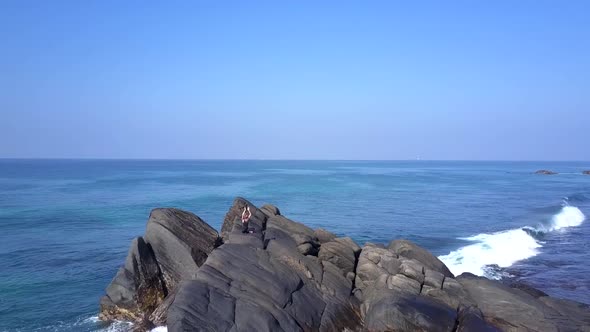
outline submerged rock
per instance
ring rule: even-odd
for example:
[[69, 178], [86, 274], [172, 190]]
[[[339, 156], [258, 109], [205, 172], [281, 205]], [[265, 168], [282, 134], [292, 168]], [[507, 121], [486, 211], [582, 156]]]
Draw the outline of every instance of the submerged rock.
[[[540, 291], [521, 283], [510, 286], [468, 274], [455, 277], [441, 261], [426, 250], [409, 241], [401, 240], [392, 241], [388, 246], [368, 243], [361, 248], [352, 239], [335, 235], [322, 229], [315, 230], [281, 215], [278, 208], [268, 205], [258, 208], [243, 198], [236, 198], [225, 217], [222, 228], [223, 243], [215, 231], [194, 214], [174, 209], [156, 209], [151, 214], [146, 235], [133, 241], [126, 261], [106, 290], [107, 295], [101, 300], [101, 320], [124, 319], [137, 321], [136, 329], [144, 330], [157, 325], [167, 325], [169, 331], [471, 331], [585, 331], [590, 325], [590, 310], [587, 305], [571, 301], [555, 299]], [[252, 214], [247, 233], [242, 233], [241, 212], [244, 206], [249, 206]]]

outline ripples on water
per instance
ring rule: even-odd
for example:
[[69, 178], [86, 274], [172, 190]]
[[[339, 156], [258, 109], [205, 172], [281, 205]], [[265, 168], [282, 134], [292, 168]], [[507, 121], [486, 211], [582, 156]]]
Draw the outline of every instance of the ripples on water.
[[[397, 238], [408, 238], [427, 248], [440, 257], [456, 272], [467, 271], [492, 277], [521, 279], [553, 295], [590, 303], [589, 244], [590, 226], [584, 220], [590, 213], [590, 176], [581, 175], [582, 169], [590, 169], [589, 163], [431, 162], [212, 161], [140, 161], [0, 160], [0, 267], [0, 331], [85, 331], [125, 329], [124, 322], [105, 327], [96, 321], [99, 298], [123, 261], [131, 239], [143, 233], [149, 212], [153, 207], [178, 207], [195, 213], [219, 230], [224, 215], [235, 196], [242, 196], [259, 205], [267, 202], [277, 205], [284, 215], [313, 227], [323, 227], [340, 235], [350, 236], [361, 244], [368, 241], [385, 243]], [[533, 175], [533, 171], [544, 168], [561, 172], [554, 176]]]

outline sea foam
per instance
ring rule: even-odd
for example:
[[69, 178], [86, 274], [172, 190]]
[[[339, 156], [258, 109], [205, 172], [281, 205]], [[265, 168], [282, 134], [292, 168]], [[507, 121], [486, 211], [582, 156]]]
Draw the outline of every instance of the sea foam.
[[548, 231], [552, 231], [557, 230], [564, 228], [578, 226], [582, 224], [585, 219], [585, 215], [577, 207], [565, 205], [560, 212], [552, 217], [552, 221]]
[[157, 327], [151, 330], [151, 332], [167, 332], [168, 330], [167, 331], [167, 326], [161, 326]]
[[581, 225], [585, 219], [584, 215], [577, 207], [564, 205], [560, 211], [552, 217], [549, 225], [533, 227], [528, 226], [523, 228], [507, 230], [489, 234], [481, 234], [466, 238], [461, 238], [473, 243], [451, 252], [447, 255], [439, 256], [440, 260], [447, 265], [453, 274], [458, 275], [464, 272], [469, 272], [478, 275], [497, 279], [502, 277], [496, 274], [490, 274], [486, 266], [495, 265], [502, 267], [508, 267], [517, 262], [537, 255], [542, 245], [532, 234], [544, 233]]

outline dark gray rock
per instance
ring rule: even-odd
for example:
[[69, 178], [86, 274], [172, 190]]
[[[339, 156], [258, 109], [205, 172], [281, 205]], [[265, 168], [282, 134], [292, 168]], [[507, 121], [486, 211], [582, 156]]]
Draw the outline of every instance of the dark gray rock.
[[514, 282], [510, 284], [510, 287], [513, 288], [518, 289], [525, 292], [534, 297], [537, 298], [548, 296], [547, 294], [529, 285], [522, 282]]
[[489, 324], [484, 320], [481, 312], [478, 308], [473, 306], [469, 306], [460, 309], [458, 315], [457, 327], [456, 332], [500, 332], [500, 330], [494, 326]]
[[318, 241], [322, 244], [332, 241], [336, 238], [336, 235], [322, 228], [319, 228], [314, 230], [314, 235], [317, 237]]
[[269, 218], [273, 216], [279, 215], [281, 214], [279, 209], [275, 206], [270, 204], [264, 204], [260, 209], [261, 213], [262, 212]]
[[545, 175], [552, 175], [559, 174], [555, 172], [550, 170], [538, 170], [534, 173], [536, 174]]
[[460, 275], [457, 280], [469, 294], [476, 304], [481, 310], [486, 322], [497, 327], [502, 330], [511, 331], [523, 330], [544, 331], [581, 331], [588, 328], [588, 319], [590, 312], [586, 306], [570, 301], [568, 303], [549, 300], [545, 297], [537, 298], [524, 291], [481, 277], [476, 277], [468, 275]]
[[424, 266], [419, 262], [413, 259], [407, 260], [409, 259], [402, 258], [398, 273], [416, 281], [421, 285], [424, 283], [425, 276], [424, 273]]
[[264, 248], [264, 234], [261, 232], [247, 233], [243, 233], [240, 231], [236, 231], [227, 234], [225, 243], [238, 244], [242, 244], [252, 246], [259, 248]]
[[[255, 330], [266, 331], [289, 331], [298, 329], [297, 321], [284, 309], [293, 302], [293, 294], [302, 288], [302, 280], [285, 265], [275, 260], [271, 260], [268, 252], [262, 249], [249, 246], [226, 243], [214, 251], [196, 275], [194, 279], [182, 285], [170, 309], [168, 316], [168, 327], [170, 331], [195, 331], [211, 329], [218, 331], [234, 330], [239, 331]], [[211, 308], [217, 308], [212, 313]], [[256, 328], [251, 324], [257, 324]]]
[[[323, 250], [322, 259], [312, 255], [318, 253], [320, 245], [313, 231], [304, 225], [267, 212], [267, 218], [260, 233], [243, 234], [234, 227], [225, 233], [225, 243], [214, 250], [193, 277], [182, 285], [168, 312], [168, 327], [170, 331], [204, 330], [235, 331], [328, 331], [350, 329], [359, 329], [361, 321], [358, 312], [358, 300], [352, 295], [353, 277], [346, 277], [349, 273], [353, 274], [355, 259], [355, 244], [345, 239], [340, 242], [334, 241]], [[238, 198], [228, 213], [225, 221], [232, 220], [232, 210], [244, 202]], [[221, 311], [222, 306], [232, 306], [231, 310]], [[220, 308], [211, 312], [211, 307]]]
[[130, 320], [138, 322], [143, 322], [148, 314], [152, 312], [163, 300], [166, 294], [166, 289], [160, 278], [160, 272], [150, 245], [146, 243], [142, 237], [138, 237], [133, 240], [128, 253], [124, 266], [120, 268], [114, 279], [106, 289], [106, 294], [101, 301], [99, 318], [103, 320]]
[[[239, 197], [234, 200], [233, 204], [227, 213], [222, 224], [221, 235], [225, 241], [228, 237], [229, 233], [241, 233], [243, 226], [241, 220], [243, 209], [245, 207], [250, 207], [251, 217], [248, 223], [248, 229], [256, 233], [261, 233], [266, 227], [266, 222], [268, 218], [267, 213], [271, 213], [272, 209], [269, 204], [264, 211], [260, 210], [254, 205], [244, 198]], [[278, 213], [278, 208], [276, 212]]]
[[[433, 258], [430, 254], [412, 244], [408, 245], [404, 240], [392, 244], [392, 250], [373, 245], [365, 245], [360, 254], [356, 271], [355, 288], [354, 295], [361, 301], [360, 308], [361, 314], [365, 320], [365, 329], [372, 331], [394, 330], [399, 331], [452, 331], [456, 326], [457, 311], [460, 307], [473, 306], [473, 302], [467, 293], [457, 281], [450, 276], [446, 277], [441, 271], [445, 271], [446, 267]], [[436, 267], [438, 271], [434, 270], [430, 267]]]
[[172, 208], [162, 208], [152, 210], [147, 226], [145, 238], [152, 248], [161, 271], [164, 283], [168, 290], [172, 292], [180, 281], [191, 277], [204, 262], [209, 254], [220, 242], [219, 234], [211, 227], [197, 216], [192, 213]]
[[565, 318], [565, 320], [569, 323], [560, 325], [560, 327], [572, 326], [570, 327], [585, 331], [590, 331], [590, 306], [586, 304], [564, 299], [560, 299], [547, 296], [543, 296], [538, 298], [542, 303], [559, 313], [560, 316]]
[[388, 248], [398, 255], [408, 258], [417, 260], [430, 269], [441, 273], [447, 277], [453, 277], [453, 275], [447, 267], [437, 257], [433, 255], [425, 249], [420, 247], [413, 243], [407, 240], [395, 240], [389, 243]]
[[349, 237], [340, 237], [333, 240], [347, 246], [353, 251], [356, 257], [358, 257], [361, 251], [361, 247]]
[[267, 234], [275, 230], [279, 230], [290, 236], [294, 241], [300, 253], [304, 255], [318, 255], [320, 244], [312, 229], [303, 224], [288, 219], [283, 216], [275, 216], [268, 219], [266, 226]]
[[590, 175], [590, 170], [586, 170], [581, 173], [585, 175]]
[[374, 300], [369, 308], [365, 317], [365, 329], [369, 331], [442, 331], [448, 332], [453, 331], [457, 317], [457, 312], [433, 299], [416, 295], [400, 295], [394, 290], [382, 290], [379, 297]]
[[442, 289], [443, 282], [445, 277], [442, 273], [428, 269], [425, 269], [425, 272], [424, 285], [427, 286], [433, 287], [435, 289]]
[[341, 269], [345, 275], [350, 272], [354, 272], [356, 263], [356, 258], [355, 253], [352, 248], [348, 245], [344, 243], [336, 241], [333, 241], [322, 244], [319, 252], [318, 257], [321, 260], [329, 261]]
[[136, 329], [147, 329], [154, 325], [161, 325], [165, 323], [168, 307], [172, 301], [178, 283], [182, 280], [191, 277], [205, 260], [207, 256], [220, 242], [217, 232], [195, 215], [178, 209], [154, 209], [151, 213], [149, 218], [145, 237], [138, 237], [131, 244], [124, 266], [120, 268], [115, 277], [106, 290], [106, 295], [101, 299], [99, 319], [104, 320], [130, 320], [135, 322]]
[[[364, 245], [359, 257], [356, 271], [355, 286], [359, 289], [363, 290], [373, 285], [380, 276], [384, 275], [386, 276], [397, 273], [390, 272], [384, 268], [384, 266], [379, 264], [386, 256], [388, 261], [387, 265], [395, 264], [390, 262], [394, 260], [397, 261], [397, 256], [388, 250], [376, 247]], [[398, 263], [398, 265], [402, 263]]]
[[422, 294], [436, 299], [452, 308], [457, 309], [463, 306], [473, 306], [475, 303], [468, 293], [459, 282], [454, 279], [449, 277], [445, 277], [441, 289], [426, 285], [423, 286], [422, 290]]
[[236, 300], [223, 291], [196, 280], [189, 280], [180, 284], [176, 297], [168, 312], [167, 326], [169, 331], [229, 331], [234, 325]]
[[406, 276], [402, 274], [398, 274], [387, 277], [387, 288], [396, 290], [400, 292], [405, 292], [415, 294], [419, 294], [422, 286], [420, 282], [416, 280]]
[[[350, 298], [351, 282], [342, 276], [342, 271], [329, 262], [324, 262], [321, 273], [311, 273], [313, 260], [308, 261], [301, 253], [292, 251], [289, 255], [276, 254], [267, 249], [272, 248], [280, 249], [272, 240], [266, 250], [245, 245], [225, 244], [215, 250], [197, 273], [194, 280], [182, 285], [168, 315], [168, 327], [170, 331], [202, 330], [206, 328], [222, 331], [232, 330], [239, 331], [281, 331], [320, 330], [328, 314], [334, 316], [335, 325], [324, 324], [342, 330], [343, 325], [344, 310], [354, 306], [346, 304], [346, 300]], [[209, 306], [217, 307], [230, 306], [235, 307], [235, 312], [225, 312], [220, 309], [211, 314]], [[337, 299], [344, 300], [344, 304], [326, 311], [326, 307], [337, 303]], [[179, 298], [180, 294], [191, 294]]]
[[385, 256], [381, 256], [377, 265], [378, 266], [384, 269], [390, 274], [396, 274], [400, 273], [401, 265], [402, 265], [402, 261], [394, 256], [384, 255]]

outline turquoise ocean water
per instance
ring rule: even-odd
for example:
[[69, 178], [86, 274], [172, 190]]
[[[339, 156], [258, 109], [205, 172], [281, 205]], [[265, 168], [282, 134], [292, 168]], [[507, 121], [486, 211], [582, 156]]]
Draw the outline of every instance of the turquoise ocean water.
[[[585, 218], [590, 215], [590, 176], [580, 174], [590, 167], [590, 162], [338, 161], [177, 161], [103, 160], [0, 160], [0, 331], [88, 331], [125, 329], [124, 323], [106, 326], [96, 321], [99, 298], [123, 261], [132, 238], [143, 234], [150, 209], [157, 207], [176, 207], [192, 211], [217, 229], [235, 196], [243, 196], [258, 205], [269, 203], [276, 204], [284, 215], [313, 227], [322, 227], [343, 236], [350, 236], [360, 244], [368, 241], [386, 243], [392, 239], [407, 238], [429, 249], [443, 260], [457, 274], [466, 271], [502, 280], [522, 280], [552, 295], [590, 303], [590, 223]], [[533, 175], [534, 171], [541, 168], [554, 170], [561, 174], [551, 176]]]

